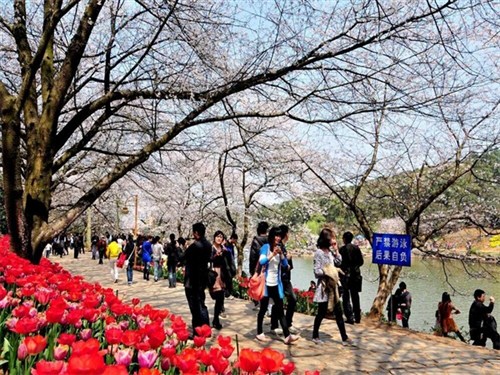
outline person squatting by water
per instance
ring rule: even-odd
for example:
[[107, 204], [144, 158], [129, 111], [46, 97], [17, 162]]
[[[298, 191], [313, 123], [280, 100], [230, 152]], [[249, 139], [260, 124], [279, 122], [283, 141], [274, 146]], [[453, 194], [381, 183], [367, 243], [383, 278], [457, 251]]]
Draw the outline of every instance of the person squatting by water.
[[453, 313], [460, 314], [460, 310], [457, 309], [453, 304], [449, 293], [445, 292], [442, 295], [442, 299], [440, 303], [439, 301], [437, 312], [437, 319], [441, 328], [441, 332], [444, 337], [447, 337], [449, 332], [455, 333], [458, 338], [465, 343], [465, 340], [452, 316]]
[[322, 344], [323, 342], [319, 336], [319, 328], [328, 311], [333, 311], [342, 342], [344, 346], [354, 345], [353, 341], [347, 335], [343, 318], [339, 291], [338, 286], [339, 280], [338, 269], [335, 267], [340, 267], [343, 259], [338, 251], [335, 235], [332, 230], [325, 228], [321, 232], [317, 241], [317, 249], [314, 255], [313, 266], [314, 264], [314, 273], [317, 280], [317, 285], [313, 301], [318, 303], [318, 310], [314, 322], [312, 340], [315, 344]]
[[282, 237], [282, 233], [279, 227], [273, 227], [269, 232], [268, 239], [268, 243], [263, 245], [260, 251], [259, 262], [262, 268], [260, 272], [265, 272], [265, 287], [264, 296], [260, 302], [260, 307], [257, 319], [257, 334], [256, 339], [260, 341], [269, 341], [269, 339], [263, 332], [263, 322], [268, 306], [270, 297], [274, 302], [276, 317], [282, 328], [285, 339], [283, 340], [287, 345], [299, 339], [300, 337], [290, 334], [283, 310], [283, 303], [284, 293], [282, 279], [281, 280], [283, 267], [288, 267], [288, 263], [286, 258], [283, 254], [281, 245]]
[[497, 323], [491, 313], [493, 311], [495, 299], [491, 295], [489, 299], [490, 301], [488, 306], [484, 305], [486, 297], [484, 290], [478, 289], [474, 293], [474, 300], [469, 311], [469, 318], [470, 336], [473, 341], [473, 345], [485, 347], [488, 337], [493, 342], [493, 349], [500, 350], [500, 336], [497, 330]]

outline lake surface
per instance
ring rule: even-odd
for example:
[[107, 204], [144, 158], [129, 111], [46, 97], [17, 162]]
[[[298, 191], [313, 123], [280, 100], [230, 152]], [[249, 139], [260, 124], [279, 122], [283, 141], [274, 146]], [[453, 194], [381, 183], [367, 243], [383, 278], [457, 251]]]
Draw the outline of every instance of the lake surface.
[[[462, 313], [454, 316], [457, 325], [464, 332], [468, 332], [468, 312], [473, 299], [473, 293], [475, 289], [482, 289], [486, 291], [487, 301], [491, 294], [496, 298], [496, 305], [493, 311], [496, 320], [500, 323], [500, 266], [493, 264], [464, 263], [454, 260], [443, 261], [434, 259], [422, 259], [418, 257], [412, 257], [412, 267], [403, 267], [399, 281], [404, 281], [412, 295], [412, 308], [409, 323], [410, 328], [420, 331], [430, 332], [435, 322], [434, 315], [443, 292], [447, 291], [451, 295], [453, 303]], [[378, 266], [371, 263], [371, 258], [365, 256], [365, 263], [362, 268], [363, 280], [363, 290], [360, 295], [361, 303], [361, 308], [364, 313], [369, 311], [376, 293], [378, 285]], [[313, 257], [293, 257], [294, 269], [292, 273], [292, 282], [295, 287], [303, 290], [308, 289], [311, 280], [315, 280], [313, 272]], [[487, 346], [491, 346], [490, 340]], [[244, 261], [246, 267], [248, 262]]]

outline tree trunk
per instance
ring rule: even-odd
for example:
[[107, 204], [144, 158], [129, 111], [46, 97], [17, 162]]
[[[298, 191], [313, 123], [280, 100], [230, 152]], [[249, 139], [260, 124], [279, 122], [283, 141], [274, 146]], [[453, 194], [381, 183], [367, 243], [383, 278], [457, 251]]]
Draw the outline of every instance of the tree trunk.
[[379, 282], [378, 289], [368, 316], [375, 319], [379, 319], [383, 316], [385, 302], [392, 293], [392, 289], [397, 282], [402, 268], [401, 266], [397, 266], [379, 265]]

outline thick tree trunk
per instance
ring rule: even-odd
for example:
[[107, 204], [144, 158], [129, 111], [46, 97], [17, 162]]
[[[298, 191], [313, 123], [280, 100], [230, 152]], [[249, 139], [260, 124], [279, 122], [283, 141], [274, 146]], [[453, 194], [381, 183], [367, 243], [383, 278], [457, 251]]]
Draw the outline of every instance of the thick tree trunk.
[[11, 238], [11, 250], [24, 258], [30, 258], [31, 252], [29, 244], [29, 237], [26, 228], [26, 224], [24, 220], [23, 199], [23, 189], [21, 177], [20, 135], [19, 132], [20, 127], [19, 122], [8, 108], [13, 109], [13, 104], [9, 107], [6, 100], [2, 105], [2, 154], [3, 176], [4, 202], [8, 228]]
[[391, 294], [395, 284], [397, 283], [402, 267], [400, 266], [395, 266], [379, 265], [379, 283], [377, 293], [372, 304], [369, 314], [369, 318], [379, 319], [382, 317], [384, 310], [384, 306], [388, 298]]

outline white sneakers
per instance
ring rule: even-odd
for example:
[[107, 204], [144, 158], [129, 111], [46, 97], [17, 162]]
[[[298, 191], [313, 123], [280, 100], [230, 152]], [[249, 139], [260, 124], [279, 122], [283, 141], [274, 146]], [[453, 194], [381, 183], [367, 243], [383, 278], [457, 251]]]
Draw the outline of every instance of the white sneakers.
[[300, 338], [300, 336], [292, 335], [292, 334], [288, 336], [284, 339], [284, 343], [287, 345], [291, 345], [290, 344], [296, 341]]
[[316, 343], [314, 344], [319, 345], [324, 344], [324, 340], [323, 342], [320, 338], [314, 338], [312, 339], [313, 343]]
[[256, 335], [256, 339], [259, 341], [263, 342], [267, 342], [271, 340], [269, 337], [268, 337], [263, 333]]
[[342, 345], [345, 346], [356, 346], [356, 344], [352, 339], [348, 338], [347, 340], [343, 341], [342, 340]]

